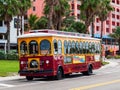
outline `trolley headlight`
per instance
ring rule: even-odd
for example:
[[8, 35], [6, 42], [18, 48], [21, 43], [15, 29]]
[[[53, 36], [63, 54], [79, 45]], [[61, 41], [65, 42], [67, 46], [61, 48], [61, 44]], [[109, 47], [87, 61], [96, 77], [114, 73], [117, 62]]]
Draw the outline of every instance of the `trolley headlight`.
[[38, 62], [36, 60], [32, 60], [30, 63], [30, 68], [38, 68]]
[[21, 65], [26, 64], [27, 64], [27, 61], [21, 61], [20, 63]]
[[49, 64], [49, 60], [46, 60], [46, 64]]

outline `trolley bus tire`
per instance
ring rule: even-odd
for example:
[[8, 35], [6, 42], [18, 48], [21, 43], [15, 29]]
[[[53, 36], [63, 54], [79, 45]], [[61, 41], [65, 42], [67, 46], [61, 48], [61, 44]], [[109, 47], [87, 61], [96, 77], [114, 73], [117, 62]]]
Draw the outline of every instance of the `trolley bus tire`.
[[33, 80], [33, 77], [31, 76], [26, 76], [26, 79], [29, 81]]
[[84, 75], [92, 75], [93, 73], [92, 66], [90, 64], [88, 67], [88, 70], [81, 73]]
[[61, 80], [63, 78], [63, 74], [61, 69], [58, 69], [56, 77], [57, 80]]

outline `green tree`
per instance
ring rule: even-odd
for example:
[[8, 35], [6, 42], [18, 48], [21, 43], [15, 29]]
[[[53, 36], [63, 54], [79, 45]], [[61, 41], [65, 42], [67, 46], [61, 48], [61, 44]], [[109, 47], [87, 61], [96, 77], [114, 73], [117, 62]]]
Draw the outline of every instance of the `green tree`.
[[39, 19], [38, 20], [36, 23], [36, 25], [35, 29], [46, 29], [47, 28], [47, 24], [48, 20], [45, 16], [43, 16]]
[[28, 19], [28, 30], [32, 30], [36, 28], [37, 27], [37, 23], [39, 18], [35, 15], [31, 14], [29, 18]]
[[118, 41], [119, 49], [119, 55], [120, 53], [120, 26], [116, 27], [116, 29], [114, 33], [110, 34], [111, 38], [112, 37]]
[[70, 8], [69, 4], [67, 0], [45, 0], [45, 4], [44, 13], [47, 17], [48, 19], [48, 28], [52, 29], [56, 29], [57, 30], [61, 29], [63, 20], [63, 16], [64, 17], [66, 13]]
[[99, 8], [100, 8], [98, 11], [98, 16], [101, 22], [101, 36], [100, 36], [102, 40], [103, 27], [103, 22], [107, 19], [108, 15], [113, 9], [111, 5], [110, 4], [111, 1], [109, 0], [101, 0], [101, 3], [99, 4], [101, 4]]
[[85, 33], [89, 33], [89, 29], [88, 28], [93, 21], [94, 23], [94, 19], [97, 14], [98, 8], [99, 10], [100, 1], [103, 1], [101, 0], [79, 0], [81, 1], [80, 12], [81, 10], [80, 19], [85, 22], [86, 27], [86, 31], [88, 31]]
[[10, 23], [13, 18], [13, 16], [15, 16], [19, 14], [20, 13], [19, 8], [20, 2], [17, 0], [0, 0], [0, 18], [2, 21], [3, 19], [7, 27], [7, 34], [6, 32], [7, 36], [7, 53], [9, 53], [10, 49]]
[[74, 22], [71, 27], [75, 30], [80, 33], [85, 33], [86, 31], [85, 32], [86, 28], [85, 24], [84, 24], [80, 22]]

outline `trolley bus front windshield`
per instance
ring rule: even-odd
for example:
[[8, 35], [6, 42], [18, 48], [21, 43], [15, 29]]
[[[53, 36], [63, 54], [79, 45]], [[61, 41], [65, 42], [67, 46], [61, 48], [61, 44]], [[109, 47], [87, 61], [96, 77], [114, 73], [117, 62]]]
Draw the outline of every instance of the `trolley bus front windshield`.
[[24, 41], [22, 41], [20, 45], [20, 52], [22, 55], [27, 54], [39, 54], [39, 50], [41, 55], [46, 55], [51, 53], [51, 45], [49, 41], [47, 40], [43, 40], [40, 42], [40, 46], [39, 43], [37, 41], [33, 40], [29, 42], [27, 46], [27, 43]]

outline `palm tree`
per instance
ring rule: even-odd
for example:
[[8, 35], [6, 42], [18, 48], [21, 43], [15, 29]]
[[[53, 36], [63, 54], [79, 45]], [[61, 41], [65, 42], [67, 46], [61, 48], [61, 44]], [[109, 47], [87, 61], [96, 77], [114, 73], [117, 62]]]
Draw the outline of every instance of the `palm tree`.
[[103, 1], [101, 0], [79, 0], [81, 1], [80, 12], [81, 10], [80, 19], [85, 22], [86, 27], [87, 31], [86, 29], [87, 32], [85, 33], [89, 33], [89, 29], [88, 28], [93, 21], [94, 23], [94, 19], [96, 15], [97, 17], [98, 8], [99, 10], [100, 1]]
[[101, 0], [101, 4], [99, 8], [100, 8], [98, 11], [98, 16], [101, 22], [101, 36], [100, 36], [102, 40], [103, 27], [103, 22], [107, 19], [108, 15], [113, 9], [111, 5], [110, 4], [110, 0]]
[[119, 26], [117, 27], [116, 28], [116, 29], [114, 33], [110, 34], [110, 36], [117, 40], [119, 45], [119, 55], [120, 53], [120, 26]]
[[20, 18], [21, 22], [21, 24], [19, 25], [21, 25], [20, 28], [21, 26], [21, 30], [20, 30], [22, 35], [23, 32], [22, 32], [24, 28], [23, 29], [23, 25], [24, 25], [22, 20], [25, 20], [23, 19], [26, 14], [27, 10], [32, 6], [32, 1], [30, 0], [18, 0], [20, 1], [20, 5], [19, 10], [20, 8], [20, 14], [18, 15], [18, 19], [19, 21], [19, 17], [20, 15], [21, 20]]
[[0, 18], [2, 21], [3, 19], [7, 27], [7, 34], [6, 32], [7, 36], [7, 53], [9, 53], [10, 49], [10, 23], [13, 18], [13, 16], [15, 16], [19, 14], [20, 13], [19, 8], [20, 3], [19, 5], [20, 2], [17, 0], [0, 0]]
[[74, 22], [71, 27], [75, 30], [80, 33], [85, 33], [86, 31], [85, 32], [86, 28], [85, 24], [84, 24], [80, 22]]
[[53, 29], [57, 29], [57, 30], [61, 29], [62, 24], [63, 20], [63, 18], [68, 10], [71, 9], [68, 7], [70, 7], [67, 0], [45, 0], [45, 4], [46, 4], [44, 9], [44, 13], [48, 19], [48, 28]]
[[36, 26], [39, 18], [35, 15], [31, 14], [29, 18], [28, 19], [28, 30], [36, 29], [35, 28]]
[[48, 20], [45, 16], [43, 16], [39, 19], [38, 20], [36, 23], [36, 25], [35, 29], [46, 29], [47, 28], [47, 24]]

